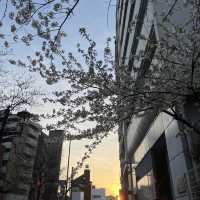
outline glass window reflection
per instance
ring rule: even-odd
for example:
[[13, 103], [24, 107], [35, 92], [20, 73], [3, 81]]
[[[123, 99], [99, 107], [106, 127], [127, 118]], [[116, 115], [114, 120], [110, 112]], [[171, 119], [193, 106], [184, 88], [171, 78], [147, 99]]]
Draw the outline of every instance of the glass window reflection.
[[152, 170], [150, 171], [142, 178], [137, 182], [138, 190], [138, 200], [151, 200], [155, 199], [156, 195], [155, 194], [155, 183]]

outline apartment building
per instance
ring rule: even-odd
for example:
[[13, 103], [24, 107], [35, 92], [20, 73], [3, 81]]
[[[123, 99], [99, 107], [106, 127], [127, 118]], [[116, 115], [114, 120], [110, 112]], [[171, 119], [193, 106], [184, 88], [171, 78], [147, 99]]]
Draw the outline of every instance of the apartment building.
[[[8, 118], [5, 121], [5, 111], [2, 111], [0, 117], [0, 126], [2, 137], [1, 136], [0, 175], [0, 188], [1, 200], [33, 200], [48, 199], [57, 200], [57, 194], [59, 178], [61, 157], [63, 140], [64, 140], [64, 130], [51, 130], [48, 135], [42, 132], [42, 127], [37, 123], [33, 121], [34, 117], [33, 115], [26, 111], [19, 112], [16, 114], [9, 114]], [[5, 125], [3, 129], [2, 128], [3, 123]]]
[[34, 163], [33, 173], [32, 178], [33, 176], [33, 182], [32, 180], [31, 188], [29, 194], [29, 200], [41, 200], [45, 199], [52, 200], [57, 200], [58, 194], [59, 177], [60, 173], [60, 166], [61, 160], [62, 146], [64, 138], [64, 131], [62, 130], [51, 130], [48, 135], [41, 133], [38, 139], [37, 151]]
[[[23, 111], [16, 114], [10, 114], [6, 122], [1, 140], [2, 154], [1, 164], [0, 169], [0, 177], [1, 175], [0, 184], [0, 188], [1, 198], [4, 200], [27, 200], [32, 179], [32, 175], [35, 156], [36, 155], [38, 138], [42, 131], [41, 127], [31, 119], [31, 114], [25, 111]], [[4, 120], [4, 112], [1, 112], [1, 116], [0, 121], [3, 122]]]
[[[129, 200], [127, 199], [150, 200], [156, 199], [169, 200], [195, 200], [200, 199], [200, 173], [199, 159], [194, 159], [193, 154], [193, 147], [198, 145], [200, 141], [198, 136], [194, 133], [189, 133], [181, 123], [165, 113], [153, 110], [146, 112], [139, 116], [133, 115], [131, 119], [127, 121], [123, 121], [119, 126], [119, 149], [121, 172], [121, 184], [120, 199]], [[182, 0], [178, 1], [166, 0], [117, 0], [116, 25], [116, 62], [118, 66], [126, 66], [132, 79], [136, 82], [141, 81], [146, 71], [151, 65], [151, 59], [138, 61], [133, 57], [141, 51], [148, 52], [149, 58], [153, 58], [156, 52], [156, 46], [149, 48], [148, 41], [153, 41], [159, 43], [160, 38], [164, 37], [163, 32], [163, 27], [159, 26], [164, 16], [175, 24], [184, 23], [184, 20], [190, 11], [191, 7], [188, 7], [187, 1]], [[184, 115], [194, 123], [199, 124], [200, 114], [192, 99], [185, 103], [184, 110]], [[148, 39], [144, 40], [140, 39], [141, 36]], [[133, 65], [137, 69], [137, 73], [133, 69]], [[175, 12], [171, 12], [171, 9], [175, 9]], [[118, 78], [120, 79], [119, 74], [117, 74]]]

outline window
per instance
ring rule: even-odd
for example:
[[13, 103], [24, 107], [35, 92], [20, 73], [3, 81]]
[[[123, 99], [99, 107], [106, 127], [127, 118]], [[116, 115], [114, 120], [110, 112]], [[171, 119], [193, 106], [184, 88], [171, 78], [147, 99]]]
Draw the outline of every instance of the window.
[[146, 58], [143, 59], [141, 63], [139, 74], [140, 77], [144, 76], [144, 75], [149, 68], [152, 62], [153, 58], [154, 57], [157, 45], [156, 45], [157, 43], [155, 31], [154, 25], [153, 24], [150, 32], [149, 39], [149, 40], [146, 46], [144, 54]]
[[101, 198], [101, 195], [93, 195], [93, 198], [97, 199], [95, 198]]
[[[126, 53], [128, 45], [128, 43], [130, 35], [129, 31], [128, 30], [127, 34], [124, 46], [123, 58], [122, 59], [124, 60]], [[131, 6], [130, 11], [129, 19], [128, 24], [129, 26], [131, 23], [131, 21], [133, 18], [135, 6], [135, 1], [134, 1]]]
[[138, 190], [138, 200], [144, 200], [142, 199], [149, 200], [155, 199], [156, 195], [155, 190], [155, 186], [154, 188], [155, 183], [152, 170], [150, 171], [143, 177], [137, 182]]
[[[136, 38], [140, 35], [142, 28], [145, 16], [148, 4], [148, 1], [146, 0], [141, 0], [141, 2], [137, 18], [138, 20], [137, 19], [135, 30], [133, 42], [131, 50], [131, 55], [134, 55], [136, 51], [138, 44], [139, 40]], [[133, 59], [132, 58], [129, 62], [129, 66], [132, 67], [133, 63]]]
[[128, 2], [130, 1], [126, 1], [125, 6], [124, 10], [125, 8], [124, 12], [123, 21], [122, 28], [122, 32], [120, 41], [120, 45], [121, 45], [123, 40], [124, 35], [125, 21], [126, 23], [127, 12]]

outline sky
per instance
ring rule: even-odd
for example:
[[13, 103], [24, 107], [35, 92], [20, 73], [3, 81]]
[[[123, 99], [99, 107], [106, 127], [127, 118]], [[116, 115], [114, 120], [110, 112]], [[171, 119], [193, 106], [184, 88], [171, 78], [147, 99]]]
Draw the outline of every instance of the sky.
[[[74, 11], [73, 15], [68, 19], [66, 23], [63, 27], [63, 30], [68, 34], [63, 44], [65, 51], [73, 52], [76, 57], [76, 46], [78, 42], [82, 43], [81, 37], [79, 33], [79, 27], [85, 27], [97, 44], [96, 48], [99, 55], [103, 55], [103, 51], [106, 43], [106, 38], [115, 36], [115, 0], [111, 0], [111, 5], [108, 11], [109, 0], [80, 0], [80, 2]], [[119, 182], [120, 174], [119, 167], [118, 144], [118, 138], [117, 134], [111, 133], [97, 148], [92, 154], [90, 159], [86, 161], [85, 165], [88, 164], [91, 170], [91, 179], [93, 183], [97, 188], [101, 187], [106, 188], [106, 195], [118, 195], [119, 189]], [[89, 142], [86, 140], [82, 141], [73, 141], [71, 154], [70, 167], [75, 166], [77, 161], [80, 161], [85, 151], [84, 146]], [[34, 43], [31, 47], [23, 47], [23, 49], [21, 45], [16, 44], [12, 52], [16, 57], [25, 58], [37, 49], [39, 45], [38, 43]], [[68, 142], [66, 141], [63, 146], [63, 150], [61, 168], [61, 177], [62, 179], [66, 177], [66, 171], [68, 147]], [[13, 76], [16, 76], [16, 72], [19, 76], [25, 73], [24, 69], [18, 70], [7, 64], [6, 66], [13, 74]], [[30, 111], [38, 113], [42, 111], [46, 111], [50, 108], [38, 105], [31, 108], [30, 107]], [[44, 80], [38, 79], [37, 75], [35, 75], [37, 80], [36, 87], [42, 88], [46, 92], [45, 84]], [[64, 87], [64, 84], [60, 83], [61, 84], [56, 85], [54, 89], [57, 87]], [[82, 172], [83, 174], [84, 167], [79, 173], [80, 176]], [[0, 7], [0, 14], [2, 10], [4, 7]], [[9, 26], [5, 25], [4, 28], [10, 28]], [[41, 122], [41, 126], [45, 124], [45, 122]], [[4, 63], [2, 65], [4, 68]]]
[[[97, 49], [98, 53], [102, 54], [105, 44], [106, 38], [111, 37], [115, 35], [115, 0], [112, 1], [108, 17], [108, 24], [107, 21], [107, 15], [108, 5], [109, 1], [103, 0], [81, 0], [79, 6], [74, 12], [74, 16], [67, 22], [65, 31], [67, 32], [68, 37], [66, 38], [70, 40], [66, 44], [66, 48], [73, 49], [80, 37], [77, 31], [80, 27], [86, 27], [92, 37], [93, 37], [97, 44]], [[92, 154], [90, 159], [84, 164], [89, 164], [91, 171], [91, 179], [93, 183], [96, 187], [101, 187], [106, 188], [107, 195], [118, 195], [120, 182], [119, 184], [120, 172], [119, 167], [118, 144], [118, 138], [117, 134], [113, 134], [111, 133], [97, 148]], [[84, 152], [84, 145], [87, 144], [87, 141], [75, 141], [77, 142], [72, 142], [71, 165], [74, 166]], [[68, 144], [66, 141], [63, 146], [65, 150], [63, 153], [62, 165], [61, 168], [66, 166], [66, 160], [65, 160], [67, 153], [66, 149], [68, 149]], [[64, 176], [64, 174], [61, 175]]]
[[[84, 165], [89, 165], [91, 172], [91, 178], [92, 184], [96, 186], [98, 188], [106, 188], [106, 194], [109, 195], [114, 195], [114, 196], [118, 195], [119, 189], [119, 179], [120, 175], [119, 166], [118, 147], [117, 134], [111, 134], [108, 138], [104, 139], [104, 140], [91, 155], [91, 158], [86, 161]], [[75, 166], [77, 161], [79, 161], [81, 156], [84, 154], [84, 145], [87, 144], [87, 141], [73, 141], [72, 143], [71, 154], [70, 166]], [[63, 146], [64, 152], [63, 150], [61, 169], [62, 170], [61, 177], [66, 177], [66, 170], [67, 162], [66, 158], [68, 154], [68, 142], [65, 142]], [[84, 168], [84, 166], [82, 170], [80, 170], [79, 174], [83, 173]]]

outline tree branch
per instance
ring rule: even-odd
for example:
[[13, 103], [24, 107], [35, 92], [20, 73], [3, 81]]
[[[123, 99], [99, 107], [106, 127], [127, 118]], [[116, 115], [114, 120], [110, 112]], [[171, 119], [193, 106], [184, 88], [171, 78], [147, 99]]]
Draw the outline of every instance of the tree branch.
[[183, 118], [179, 115], [177, 114], [179, 113], [175, 112], [171, 113], [171, 112], [167, 110], [163, 110], [163, 112], [174, 118], [176, 120], [182, 123], [193, 130], [193, 131], [199, 135], [200, 135], [200, 131], [195, 127], [187, 120]]
[[6, 14], [8, 6], [8, 0], [6, 0], [6, 3], [3, 15], [0, 21], [2, 21], [6, 16]]
[[47, 1], [47, 2], [43, 4], [35, 10], [29, 19], [30, 19], [41, 9], [49, 4], [50, 4], [56, 0], [51, 0]]
[[57, 40], [59, 35], [62, 28], [66, 21], [73, 12], [76, 7], [78, 4], [80, 0], [77, 0], [73, 6], [68, 12], [62, 23], [60, 25], [58, 29], [57, 35], [55, 37], [54, 44]]
[[172, 13], [173, 10], [176, 5], [176, 4], [178, 1], [179, 0], [175, 0], [171, 7], [170, 8], [168, 12], [163, 19], [163, 21], [167, 20], [168, 16]]

